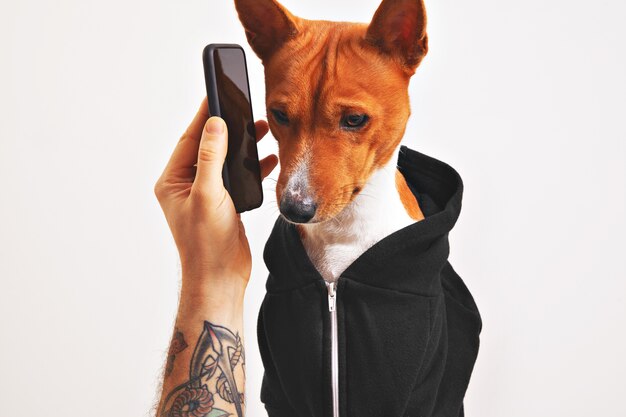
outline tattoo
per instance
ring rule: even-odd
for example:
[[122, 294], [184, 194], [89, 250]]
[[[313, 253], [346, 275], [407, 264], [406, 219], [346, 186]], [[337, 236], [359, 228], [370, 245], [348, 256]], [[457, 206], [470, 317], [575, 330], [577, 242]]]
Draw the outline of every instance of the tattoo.
[[[174, 388], [167, 396], [162, 405], [159, 417], [223, 417], [232, 416], [243, 417], [244, 394], [238, 390], [237, 379], [242, 390], [245, 384], [245, 356], [241, 338], [226, 328], [205, 321], [203, 330], [197, 342], [190, 362], [189, 377], [188, 381]], [[176, 337], [179, 333], [184, 345], [181, 351], [187, 346], [182, 333], [177, 331]]]
[[185, 350], [188, 346], [184, 338], [184, 334], [176, 328], [175, 333], [172, 339], [169, 350], [167, 358], [165, 373], [166, 378], [172, 373], [174, 366], [174, 362], [178, 354]]

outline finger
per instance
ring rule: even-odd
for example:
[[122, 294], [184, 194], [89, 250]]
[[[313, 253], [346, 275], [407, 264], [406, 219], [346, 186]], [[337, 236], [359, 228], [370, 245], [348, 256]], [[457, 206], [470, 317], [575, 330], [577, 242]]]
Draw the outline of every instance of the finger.
[[261, 140], [268, 132], [269, 130], [269, 126], [267, 122], [262, 120], [260, 120], [255, 123], [256, 139], [257, 142]]
[[263, 179], [269, 175], [274, 169], [277, 166], [278, 162], [278, 158], [276, 155], [272, 154], [260, 160], [261, 174], [262, 179]]
[[[260, 161], [261, 171], [261, 175], [262, 179], [268, 176], [273, 170], [276, 166], [278, 162], [277, 156], [272, 154]], [[257, 143], [269, 132], [269, 126], [267, 122], [263, 120], [260, 120], [255, 123], [255, 127], [257, 135]]]
[[218, 117], [211, 117], [205, 124], [202, 133], [199, 147], [197, 155], [197, 168], [196, 177], [192, 186], [192, 191], [197, 191], [204, 195], [220, 197], [225, 190], [223, 185], [222, 170], [227, 152], [228, 143], [227, 136], [228, 138], [227, 128], [224, 120]]
[[193, 120], [178, 142], [174, 151], [165, 169], [164, 175], [169, 178], [184, 178], [193, 179], [195, 171], [194, 165], [197, 161], [199, 146], [203, 128], [206, 121], [209, 117], [208, 103], [205, 96], [198, 111]]

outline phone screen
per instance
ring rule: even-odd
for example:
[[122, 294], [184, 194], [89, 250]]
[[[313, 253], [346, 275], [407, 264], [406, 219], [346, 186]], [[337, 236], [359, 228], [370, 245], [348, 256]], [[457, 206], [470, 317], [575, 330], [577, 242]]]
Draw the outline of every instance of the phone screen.
[[225, 166], [224, 181], [238, 212], [258, 207], [262, 201], [262, 191], [254, 122], [252, 112], [245, 56], [242, 49], [225, 47], [213, 49], [213, 61], [219, 106], [219, 114], [226, 122], [228, 129], [228, 150]]

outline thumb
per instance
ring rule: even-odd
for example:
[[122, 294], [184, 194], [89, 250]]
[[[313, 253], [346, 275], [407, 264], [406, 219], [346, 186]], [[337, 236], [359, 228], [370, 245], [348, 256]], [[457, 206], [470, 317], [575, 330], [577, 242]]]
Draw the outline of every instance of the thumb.
[[196, 177], [193, 184], [197, 191], [209, 196], [217, 196], [219, 192], [224, 190], [222, 171], [227, 152], [228, 140], [227, 128], [223, 119], [216, 117], [211, 117], [205, 124], [202, 134], [198, 153], [198, 157]]

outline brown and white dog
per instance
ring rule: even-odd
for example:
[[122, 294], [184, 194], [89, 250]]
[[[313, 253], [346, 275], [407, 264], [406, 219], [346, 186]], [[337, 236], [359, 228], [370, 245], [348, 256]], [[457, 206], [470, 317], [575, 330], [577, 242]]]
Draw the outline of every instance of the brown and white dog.
[[[425, 217], [396, 166], [398, 152], [410, 112], [408, 89], [409, 81], [428, 49], [424, 0], [383, 0], [370, 24], [308, 20], [294, 16], [275, 0], [234, 0], [251, 47], [264, 63], [266, 83], [266, 103], [270, 128], [279, 145], [280, 172], [276, 188], [276, 195], [282, 215], [289, 221], [296, 223], [305, 248], [312, 262], [325, 280], [331, 283], [367, 249], [386, 236]], [[397, 190], [397, 197], [390, 200], [376, 197], [391, 186]]]

